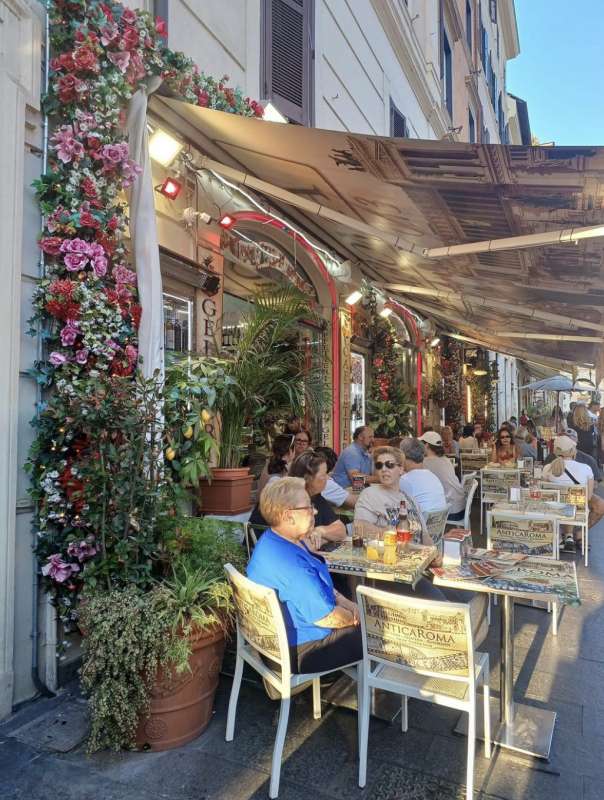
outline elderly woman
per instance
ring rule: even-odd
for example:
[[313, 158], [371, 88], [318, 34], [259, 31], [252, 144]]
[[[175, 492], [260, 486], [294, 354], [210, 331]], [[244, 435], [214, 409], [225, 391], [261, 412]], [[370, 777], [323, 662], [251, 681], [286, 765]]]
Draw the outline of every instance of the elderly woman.
[[447, 425], [441, 427], [440, 433], [442, 444], [444, 454], [459, 457], [460, 449], [459, 443], [454, 440], [452, 427]]
[[302, 479], [287, 477], [274, 482], [265, 488], [260, 501], [260, 510], [270, 527], [258, 541], [247, 568], [248, 577], [255, 582], [274, 589], [282, 605], [290, 652], [292, 671], [298, 673], [328, 671], [362, 659], [362, 647], [357, 606], [335, 590], [329, 571], [323, 559], [307, 547], [305, 540], [313, 530], [314, 507]]
[[[591, 466], [576, 460], [577, 445], [569, 436], [561, 435], [554, 438], [554, 454], [556, 458], [543, 467], [543, 480], [563, 485], [586, 485], [589, 508], [589, 527], [595, 525], [604, 515], [604, 500], [593, 493], [594, 485], [594, 475]], [[565, 549], [574, 550], [575, 544], [573, 535], [568, 535], [564, 543]]]
[[509, 427], [509, 423], [504, 423], [497, 434], [491, 450], [490, 463], [499, 464], [503, 466], [511, 466], [517, 459], [519, 454], [518, 449], [513, 442], [513, 434]]

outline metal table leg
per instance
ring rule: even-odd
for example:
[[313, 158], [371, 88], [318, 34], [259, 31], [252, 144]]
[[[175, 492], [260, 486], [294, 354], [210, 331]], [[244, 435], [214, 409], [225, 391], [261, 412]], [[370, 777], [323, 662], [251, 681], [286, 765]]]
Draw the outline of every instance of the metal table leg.
[[[491, 707], [491, 730], [495, 731], [494, 742], [502, 747], [547, 760], [549, 756], [556, 716], [556, 712], [545, 710], [515, 702], [513, 694], [514, 648], [514, 597], [504, 594], [501, 604], [501, 644], [499, 709], [496, 700], [492, 698]], [[463, 714], [455, 730], [467, 736], [467, 715]], [[484, 738], [482, 717], [478, 715], [477, 738]]]

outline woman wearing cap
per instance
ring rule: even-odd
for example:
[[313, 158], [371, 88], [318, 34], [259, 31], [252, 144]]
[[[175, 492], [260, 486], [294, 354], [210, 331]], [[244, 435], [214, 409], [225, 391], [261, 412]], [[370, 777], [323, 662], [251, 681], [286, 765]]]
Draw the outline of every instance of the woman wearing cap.
[[491, 463], [503, 465], [510, 465], [517, 460], [519, 454], [518, 449], [513, 442], [513, 434], [509, 428], [507, 423], [504, 423], [498, 432], [492, 448], [490, 459]]
[[[604, 514], [604, 500], [593, 494], [594, 482], [594, 475], [591, 467], [576, 460], [577, 445], [569, 436], [561, 435], [554, 438], [554, 451], [555, 459], [543, 467], [543, 480], [563, 485], [587, 485], [587, 495], [590, 509], [589, 518], [589, 527], [595, 525]], [[574, 537], [569, 534], [566, 538], [564, 543], [565, 549], [574, 550], [575, 544]]]
[[449, 511], [449, 519], [463, 520], [465, 512], [465, 495], [461, 484], [458, 479], [453, 465], [450, 460], [446, 457], [443, 442], [438, 434], [434, 432], [426, 432], [418, 439], [423, 442], [426, 448], [426, 455], [423, 463], [425, 468], [431, 471], [440, 481], [444, 489]]

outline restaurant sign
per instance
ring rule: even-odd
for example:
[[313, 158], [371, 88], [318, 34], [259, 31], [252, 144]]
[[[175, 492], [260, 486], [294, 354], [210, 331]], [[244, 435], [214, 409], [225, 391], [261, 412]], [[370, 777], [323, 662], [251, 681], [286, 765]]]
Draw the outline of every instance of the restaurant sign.
[[221, 249], [226, 256], [230, 256], [243, 265], [260, 273], [273, 280], [284, 279], [312, 300], [316, 301], [316, 292], [314, 288], [301, 272], [283, 252], [273, 243], [266, 241], [243, 240], [224, 229], [221, 233]]
[[531, 517], [527, 515], [519, 516], [500, 514], [496, 512], [490, 512], [487, 518], [487, 537], [488, 547], [509, 552], [520, 553], [528, 555], [554, 556], [554, 544], [557, 533], [556, 521], [554, 517]]
[[[435, 611], [422, 607], [397, 606], [395, 598], [386, 605], [375, 598], [363, 597], [368, 651], [371, 656], [393, 662], [423, 672], [435, 672], [461, 676], [468, 676], [468, 632], [466, 626], [466, 615], [463, 611], [439, 609]], [[466, 687], [460, 684], [460, 690]]]

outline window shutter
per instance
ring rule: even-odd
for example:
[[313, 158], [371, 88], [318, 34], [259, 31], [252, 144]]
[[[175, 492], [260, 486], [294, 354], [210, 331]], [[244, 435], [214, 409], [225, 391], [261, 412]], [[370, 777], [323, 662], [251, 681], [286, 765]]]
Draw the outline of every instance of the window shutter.
[[306, 125], [312, 124], [312, 63], [314, 52], [313, 0], [264, 0], [264, 84], [266, 97], [274, 102], [275, 106], [291, 120]]
[[406, 119], [391, 100], [390, 105], [390, 136], [397, 138], [409, 138], [409, 132]]
[[490, 18], [493, 23], [497, 24], [497, 0], [490, 0]]

